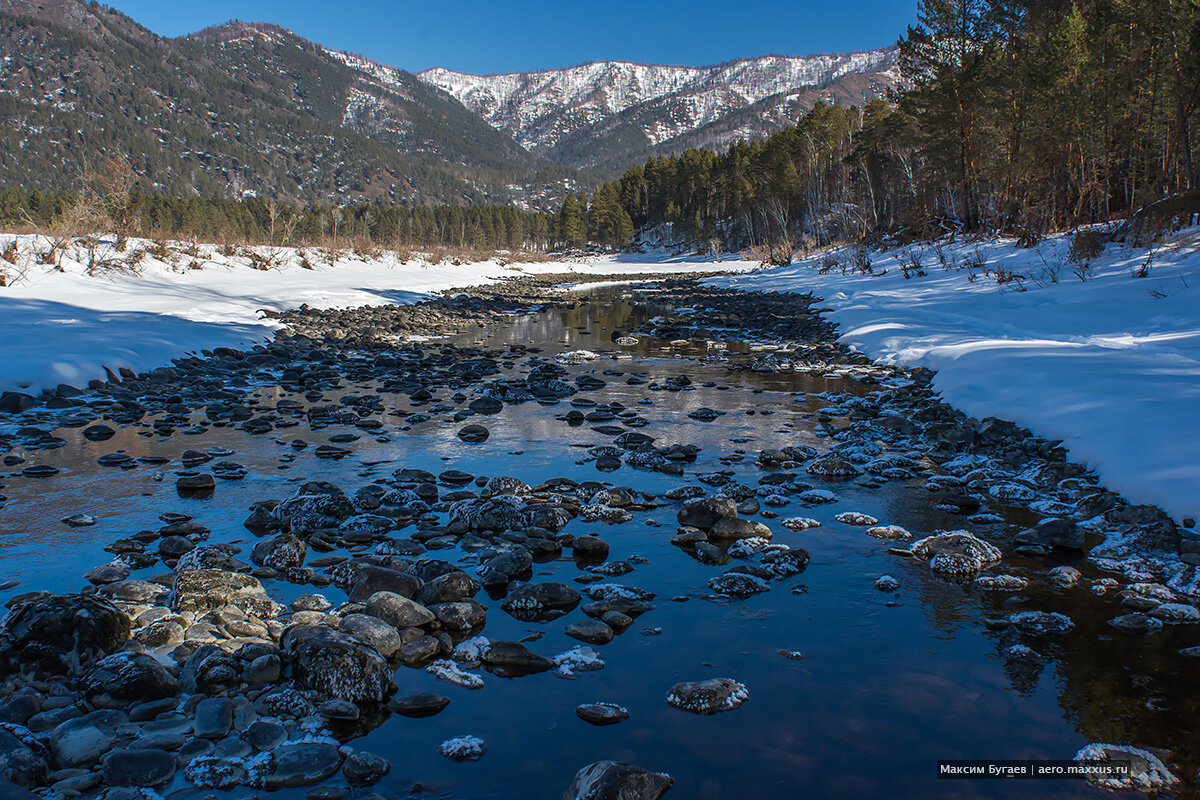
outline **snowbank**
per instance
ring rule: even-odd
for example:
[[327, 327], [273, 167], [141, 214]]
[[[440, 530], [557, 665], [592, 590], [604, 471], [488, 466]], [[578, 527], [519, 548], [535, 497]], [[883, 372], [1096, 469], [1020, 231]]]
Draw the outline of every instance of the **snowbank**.
[[[788, 267], [708, 279], [711, 285], [747, 290], [809, 292], [822, 298], [845, 343], [884, 362], [937, 369], [934, 385], [950, 403], [976, 418], [991, 416], [1011, 420], [1047, 438], [1062, 439], [1074, 458], [1096, 469], [1106, 485], [1134, 501], [1158, 504], [1179, 518], [1200, 516], [1200, 273], [1200, 229], [1189, 229], [1152, 254], [1147, 278], [1132, 277], [1151, 253], [1110, 244], [1091, 264], [1088, 281], [1074, 274], [1067, 237], [1050, 238], [1033, 249], [1019, 249], [1012, 240], [946, 244], [870, 253], [872, 275], [849, 266], [820, 272], [836, 259], [851, 265], [853, 255], [845, 251], [818, 254]], [[1022, 280], [997, 283], [997, 269], [1025, 276]], [[904, 267], [911, 273], [914, 256], [927, 274], [905, 278]]]
[[[523, 264], [492, 261], [462, 265], [432, 264], [418, 258], [401, 262], [393, 252], [365, 260], [347, 252], [332, 267], [323, 253], [280, 248], [253, 248], [252, 253], [272, 261], [270, 269], [255, 269], [247, 252], [224, 256], [215, 246], [201, 245], [193, 255], [183, 254], [184, 245], [162, 259], [145, 253], [133, 272], [108, 271], [98, 275], [86, 274], [90, 257], [80, 246], [69, 247], [61, 261], [61, 271], [37, 261], [51, 246], [45, 237], [0, 235], [0, 253], [17, 241], [16, 264], [0, 260], [0, 269], [14, 284], [0, 291], [0, 389], [35, 393], [65, 383], [80, 387], [124, 366], [138, 372], [169, 363], [172, 358], [217, 346], [241, 347], [267, 338], [278, 324], [261, 318], [260, 309], [287, 310], [305, 303], [320, 308], [413, 303], [441, 290], [487, 283], [523, 274], [576, 273], [580, 275], [705, 272], [752, 268], [746, 262], [718, 263], [702, 260], [617, 257]], [[151, 242], [132, 240], [126, 253], [152, 250]]]

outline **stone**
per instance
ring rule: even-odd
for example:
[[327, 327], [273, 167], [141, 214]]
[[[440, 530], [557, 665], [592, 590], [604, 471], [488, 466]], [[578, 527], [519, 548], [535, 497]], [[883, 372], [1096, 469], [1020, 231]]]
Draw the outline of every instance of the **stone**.
[[1083, 550], [1085, 538], [1083, 530], [1072, 520], [1061, 518], [1053, 518], [1041, 521], [1035, 526], [1019, 533], [1014, 538], [1014, 542], [1025, 544], [1032, 544], [1076, 550]]
[[50, 746], [57, 764], [62, 768], [90, 767], [99, 757], [110, 749], [116, 740], [116, 729], [127, 722], [127, 715], [115, 710], [103, 709], [66, 721], [54, 729], [50, 736]]
[[759, 593], [769, 591], [771, 585], [765, 580], [757, 576], [740, 572], [732, 571], [713, 578], [708, 581], [709, 588], [721, 595], [738, 599], [744, 599]]
[[258, 720], [249, 725], [241, 738], [255, 750], [262, 751], [273, 749], [287, 740], [288, 734], [285, 727], [277, 723], [264, 720]]
[[611, 761], [598, 761], [584, 767], [578, 771], [563, 796], [564, 800], [659, 800], [674, 782], [669, 775], [651, 772], [631, 764]]
[[281, 534], [271, 538], [263, 540], [255, 544], [251, 554], [251, 559], [253, 563], [274, 569], [280, 570], [302, 566], [306, 555], [306, 544], [293, 534]]
[[497, 641], [490, 644], [481, 654], [481, 661], [502, 677], [512, 677], [547, 671], [554, 668], [554, 662], [550, 659], [535, 653], [521, 643], [508, 641]]
[[931, 569], [935, 572], [950, 578], [960, 578], [972, 576], [985, 566], [1001, 560], [1001, 553], [998, 549], [966, 531], [953, 531], [924, 538], [914, 543], [911, 549], [912, 555], [928, 561]]
[[342, 768], [343, 773], [350, 785], [364, 785], [376, 783], [390, 771], [390, 762], [382, 757], [362, 751], [355, 751], [346, 758]]
[[149, 655], [125, 651], [112, 654], [97, 662], [85, 677], [86, 693], [92, 700], [101, 694], [123, 703], [161, 699], [178, 695], [180, 688], [177, 680], [158, 660]]
[[628, 710], [618, 705], [609, 703], [586, 703], [576, 707], [576, 714], [582, 719], [594, 725], [601, 726], [616, 724], [630, 718]]
[[337, 745], [321, 742], [288, 742], [269, 752], [262, 774], [262, 786], [268, 790], [311, 785], [327, 779], [337, 772], [342, 763], [342, 757]]
[[212, 739], [220, 739], [228, 735], [233, 725], [235, 705], [233, 700], [226, 698], [207, 698], [199, 702], [195, 708], [193, 733], [197, 738]]
[[765, 525], [755, 521], [731, 517], [727, 517], [718, 520], [709, 530], [708, 534], [711, 539], [738, 539], [759, 538], [769, 540], [773, 537], [772, 531]]
[[512, 591], [500, 606], [514, 618], [527, 622], [553, 620], [568, 613], [578, 606], [582, 598], [579, 592], [566, 584], [554, 582], [525, 584]]
[[571, 637], [589, 644], [606, 644], [614, 638], [614, 630], [602, 620], [587, 619], [574, 622], [566, 626], [564, 632]]
[[439, 752], [445, 757], [458, 762], [479, 760], [485, 753], [487, 748], [485, 740], [472, 736], [462, 736], [443, 741], [439, 746]]
[[453, 631], [467, 631], [482, 627], [486, 624], [487, 608], [474, 600], [466, 600], [461, 602], [443, 603], [434, 604], [428, 609], [434, 614], [443, 628]]
[[378, 592], [390, 592], [408, 598], [415, 596], [423, 584], [420, 579], [408, 573], [368, 564], [359, 564], [347, 589], [347, 595], [353, 602], [364, 602]]
[[737, 517], [737, 504], [733, 499], [725, 497], [705, 497], [687, 500], [677, 514], [678, 523], [682, 526], [696, 528], [707, 531], [721, 519]]
[[3, 622], [3, 641], [0, 645], [0, 675], [4, 672], [3, 666], [32, 668], [35, 672], [62, 675], [97, 661], [121, 646], [129, 639], [131, 626], [128, 617], [108, 600], [92, 595], [69, 594], [38, 597], [14, 605]]
[[0, 725], [0, 790], [5, 782], [25, 787], [34, 787], [44, 783], [48, 773], [47, 757], [46, 747], [31, 736], [21, 737], [6, 727]]
[[293, 625], [286, 628], [280, 640], [281, 648], [290, 656], [295, 679], [302, 685], [310, 689], [358, 703], [381, 703], [395, 688], [387, 661], [372, 648], [346, 633], [322, 625]]
[[365, 612], [369, 615], [380, 619], [399, 630], [412, 627], [421, 627], [433, 621], [436, 617], [428, 608], [404, 596], [392, 592], [380, 591], [367, 598]]
[[113, 749], [102, 760], [102, 768], [105, 782], [112, 786], [152, 787], [166, 783], [173, 777], [176, 769], [176, 760], [174, 755], [163, 750], [144, 748]]
[[381, 654], [386, 657], [391, 657], [400, 649], [403, 644], [400, 633], [395, 627], [374, 616], [356, 613], [347, 615], [341, 619], [341, 628], [366, 640]]
[[195, 649], [186, 659], [179, 679], [180, 686], [186, 693], [215, 693], [237, 684], [241, 680], [242, 668], [236, 659], [222, 648], [209, 644]]
[[172, 607], [176, 612], [198, 614], [233, 607], [252, 617], [273, 618], [283, 608], [268, 597], [261, 583], [254, 576], [214, 569], [195, 569], [178, 572], [174, 582]]
[[199, 788], [229, 789], [244, 783], [248, 776], [243, 762], [237, 759], [206, 755], [202, 755], [190, 760], [184, 768], [183, 773], [184, 777]]
[[609, 545], [598, 537], [592, 536], [575, 537], [572, 547], [573, 558], [578, 562], [597, 564], [602, 563], [609, 555]]
[[748, 691], [744, 685], [735, 680], [727, 678], [714, 678], [696, 682], [683, 682], [675, 685], [667, 696], [667, 703], [675, 708], [702, 715], [707, 715], [738, 708], [748, 699]]
[[450, 702], [449, 698], [439, 694], [431, 693], [417, 693], [394, 698], [388, 703], [388, 708], [396, 713], [409, 718], [423, 718], [435, 715], [444, 709]]

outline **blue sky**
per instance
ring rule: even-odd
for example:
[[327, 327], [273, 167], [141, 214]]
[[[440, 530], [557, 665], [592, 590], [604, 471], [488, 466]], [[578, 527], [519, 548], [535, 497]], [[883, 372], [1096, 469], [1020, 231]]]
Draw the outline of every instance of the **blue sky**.
[[177, 36], [232, 18], [279, 23], [314, 41], [415, 71], [434, 66], [484, 73], [560, 67], [596, 60], [618, 59], [652, 63], [701, 65], [768, 53], [796, 55], [874, 48], [892, 43], [915, 16], [916, 0], [658, 0], [601, 0], [597, 2], [522, 0], [482, 2], [478, 0], [371, 2], [364, 0], [209, 0], [199, 3], [152, 0], [104, 0], [160, 35]]

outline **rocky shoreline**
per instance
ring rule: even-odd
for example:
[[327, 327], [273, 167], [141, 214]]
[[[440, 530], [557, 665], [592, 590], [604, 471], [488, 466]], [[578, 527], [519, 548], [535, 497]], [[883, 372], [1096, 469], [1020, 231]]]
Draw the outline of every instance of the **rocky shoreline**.
[[[922, 482], [930, 505], [962, 519], [962, 527], [921, 536], [867, 514], [846, 511], [837, 521], [892, 544], [893, 555], [925, 562], [935, 575], [993, 592], [1019, 593], [1029, 580], [1000, 571], [1009, 555], [1046, 560], [1045, 585], [1118, 597], [1124, 610], [1111, 624], [1126, 636], [1198, 621], [1200, 537], [1153, 507], [1127, 504], [1051, 443], [1002, 420], [972, 420], [939, 400], [927, 374], [878, 365], [843, 348], [808, 297], [723, 291], [676, 279], [632, 290], [634, 301], [680, 308], [618, 338], [666, 341], [686, 358], [744, 372], [813, 375], [853, 383], [855, 391], [823, 393], [813, 428], [825, 447], [785, 445], [722, 457], [729, 469], [683, 480], [698, 451], [690, 444], [657, 445], [639, 409], [601, 401], [609, 380], [595, 352], [545, 353], [537, 345], [466, 346], [416, 340], [498, 323], [523, 310], [583, 302], [558, 292], [552, 275], [459, 292], [419, 305], [320, 311], [303, 308], [277, 315], [284, 328], [274, 341], [245, 352], [227, 349], [41, 399], [7, 394], [0, 404], [12, 424], [0, 439], [13, 480], [54, 480], [54, 470], [21, 457], [66, 444], [51, 428], [79, 426], [89, 441], [104, 442], [120, 427], [148, 421], [154, 437], [202, 436], [213, 427], [288, 437], [291, 448], [335, 461], [348, 455], [359, 436], [388, 436], [382, 412], [399, 395], [418, 408], [402, 424], [449, 420], [464, 443], [487, 441], [488, 419], [510, 406], [534, 404], [568, 425], [587, 425], [612, 441], [587, 453], [601, 475], [587, 482], [547, 474], [536, 486], [509, 476], [404, 468], [361, 485], [306, 481], [290, 497], [260, 498], [244, 521], [253, 547], [208, 542], [213, 532], [188, 514], [163, 509], [158, 529], [139, 531], [106, 546], [114, 559], [87, 572], [82, 591], [61, 596], [34, 590], [12, 597], [0, 633], [0, 776], [5, 795], [130, 800], [183, 782], [194, 789], [303, 789], [310, 800], [356, 797], [389, 774], [389, 761], [352, 743], [393, 716], [435, 716], [451, 702], [444, 694], [398, 692], [396, 670], [419, 669], [457, 687], [478, 688], [488, 679], [551, 672], [565, 678], [605, 666], [602, 648], [664, 602], [686, 602], [631, 583], [636, 558], [611, 559], [605, 536], [563, 532], [574, 521], [622, 527], [667, 504], [676, 510], [679, 555], [713, 568], [708, 597], [730, 603], [775, 589], [808, 568], [808, 551], [773, 541], [774, 532], [805, 530], [816, 520], [774, 512], [793, 502], [813, 508], [831, 501], [842, 482], [873, 490], [892, 482]], [[207, 497], [248, 471], [223, 450], [195, 448], [170, 465], [116, 453], [104, 456], [113, 467], [169, 469], [180, 497]], [[658, 798], [672, 785], [670, 776], [603, 759], [579, 768], [565, 798]], [[750, 698], [754, 689], [729, 676], [679, 682], [662, 700], [675, 709], [703, 715], [732, 711]], [[1028, 608], [987, 620], [988, 627], [1012, 636], [1006, 658], [1037, 659], [1033, 646], [1071, 630], [1070, 617]], [[514, 642], [485, 636], [489, 614], [560, 627], [580, 644], [556, 655], [535, 652], [536, 635]], [[679, 477], [680, 485], [658, 496], [603, 478], [622, 468]], [[576, 716], [595, 725], [620, 724], [631, 710], [601, 700], [576, 707]], [[484, 757], [487, 742], [466, 734], [440, 744], [442, 756], [463, 762]], [[1141, 775], [1163, 787], [1177, 779], [1155, 753], [1137, 750]], [[571, 583], [537, 580], [534, 567], [561, 559], [572, 561], [578, 573]], [[697, 391], [685, 374], [660, 381], [637, 378], [646, 393]], [[249, 397], [265, 381], [295, 396], [266, 408]], [[354, 427], [317, 446], [288, 430]], [[1108, 575], [1090, 578], [1057, 560], [1081, 561], [1085, 556]], [[276, 583], [306, 588], [286, 606], [272, 597]], [[750, 340], [749, 351], [734, 358], [721, 348], [728, 339]], [[697, 421], [717, 419], [723, 412], [702, 407], [690, 414]], [[893, 592], [897, 580], [881, 574], [875, 587]], [[82, 514], [62, 521], [83, 528], [94, 522]], [[1136, 747], [1104, 751], [1125, 758]]]

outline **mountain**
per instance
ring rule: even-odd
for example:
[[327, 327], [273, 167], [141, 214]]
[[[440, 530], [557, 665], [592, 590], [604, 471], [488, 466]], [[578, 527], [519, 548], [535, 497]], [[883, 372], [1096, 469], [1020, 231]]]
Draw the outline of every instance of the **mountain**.
[[177, 39], [162, 38], [115, 10], [81, 0], [1, 0], [0, 5], [0, 186], [59, 190], [73, 187], [86, 159], [97, 160], [101, 154], [129, 156], [148, 183], [164, 193], [227, 196], [251, 193], [325, 202], [365, 200], [415, 204], [492, 202], [555, 206], [565, 184], [574, 186], [574, 171], [545, 164], [442, 91], [406, 72], [316, 45], [283, 28], [269, 24], [232, 22]]
[[898, 51], [894, 48], [854, 53], [800, 57], [774, 56], [748, 58], [708, 67], [657, 66], [615, 61], [597, 62], [559, 70], [479, 76], [437, 68], [418, 73], [419, 78], [449, 93], [500, 131], [505, 132], [530, 151], [566, 165], [616, 171], [652, 155], [698, 146], [718, 147], [738, 138], [757, 138], [797, 121], [818, 102], [861, 105], [883, 95], [898, 82]]

